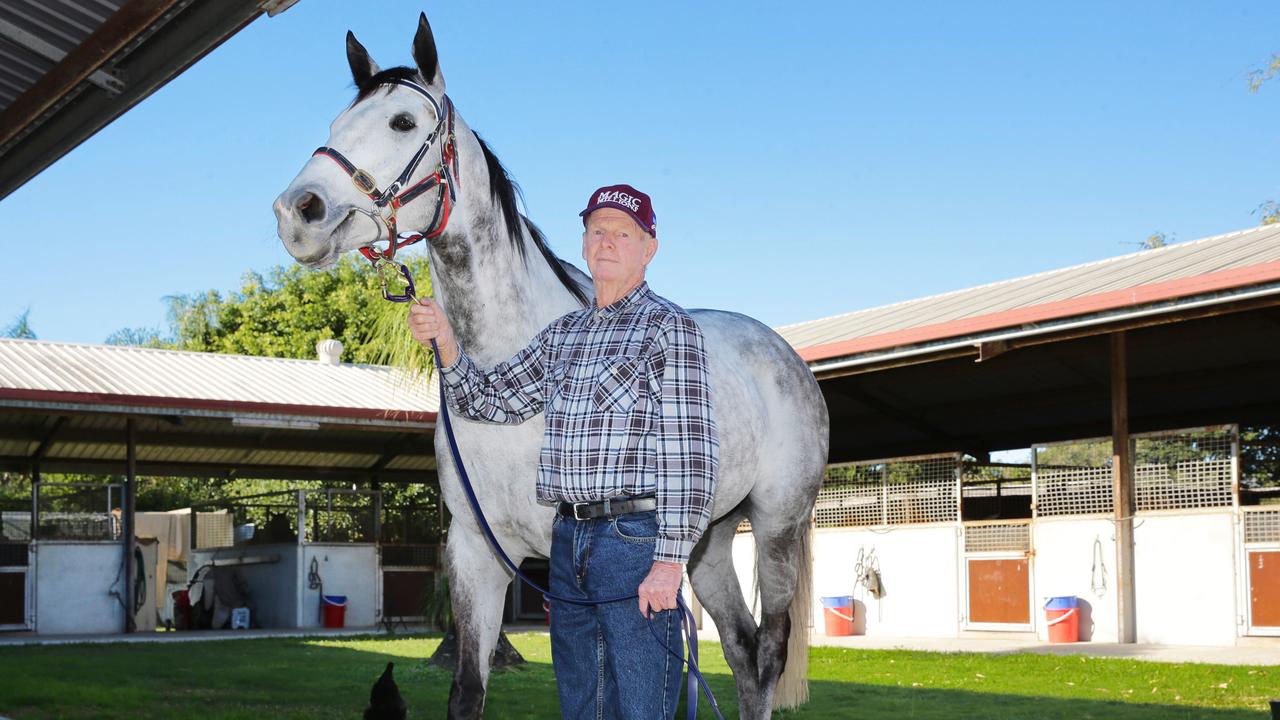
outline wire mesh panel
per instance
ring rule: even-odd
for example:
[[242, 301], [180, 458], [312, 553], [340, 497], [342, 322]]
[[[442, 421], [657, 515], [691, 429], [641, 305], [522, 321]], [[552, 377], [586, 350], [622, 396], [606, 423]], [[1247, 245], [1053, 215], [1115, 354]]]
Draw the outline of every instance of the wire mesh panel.
[[29, 502], [24, 502], [24, 509], [0, 509], [0, 542], [28, 542], [31, 538], [31, 511]]
[[885, 524], [884, 499], [884, 464], [849, 463], [828, 466], [815, 503], [815, 527], [843, 527], [876, 526]]
[[1258, 509], [1248, 508], [1244, 514], [1244, 543], [1280, 543], [1280, 507], [1272, 509]]
[[1113, 512], [1111, 456], [1110, 440], [1082, 440], [1070, 442], [1033, 446], [1035, 489], [1034, 508], [1036, 516], [1085, 515]]
[[958, 517], [957, 490], [956, 486], [959, 458], [956, 454], [895, 460], [829, 465], [815, 505], [815, 526], [820, 527], [857, 527], [956, 521]]
[[120, 537], [119, 508], [122, 496], [122, 487], [117, 484], [79, 483], [55, 483], [41, 482], [37, 488], [36, 519], [36, 536], [39, 540], [112, 541]]
[[966, 525], [964, 529], [964, 545], [966, 553], [992, 552], [1026, 552], [1030, 550], [1030, 524], [1026, 522], [987, 524], [979, 525]]
[[1137, 510], [1164, 510], [1232, 506], [1235, 482], [1237, 432], [1234, 425], [1196, 430], [1142, 434], [1134, 437], [1134, 489]]
[[214, 511], [210, 512], [196, 512], [192, 514], [192, 549], [208, 549], [232, 547], [235, 543], [234, 527], [235, 523], [235, 514], [225, 511]]

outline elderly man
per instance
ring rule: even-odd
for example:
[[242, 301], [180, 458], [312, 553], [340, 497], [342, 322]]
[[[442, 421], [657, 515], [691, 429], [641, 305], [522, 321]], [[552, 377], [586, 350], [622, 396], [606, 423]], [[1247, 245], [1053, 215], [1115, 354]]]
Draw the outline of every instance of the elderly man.
[[482, 422], [519, 423], [545, 410], [546, 426], [536, 483], [538, 501], [558, 507], [553, 527], [550, 591], [561, 597], [584, 600], [638, 596], [638, 609], [629, 603], [595, 605], [553, 601], [550, 615], [553, 656], [563, 718], [671, 718], [677, 700], [681, 675], [679, 619], [674, 610], [688, 556], [710, 520], [718, 453], [718, 438], [708, 391], [707, 362], [701, 331], [685, 310], [652, 292], [645, 281], [645, 269], [657, 251], [656, 219], [650, 198], [628, 185], [613, 185], [593, 192], [585, 211], [582, 253], [594, 279], [595, 305], [566, 314], [541, 331], [524, 350], [487, 373], [479, 371], [459, 346], [440, 307], [427, 299], [410, 308], [409, 325], [418, 342], [437, 341], [448, 403], [458, 412]]

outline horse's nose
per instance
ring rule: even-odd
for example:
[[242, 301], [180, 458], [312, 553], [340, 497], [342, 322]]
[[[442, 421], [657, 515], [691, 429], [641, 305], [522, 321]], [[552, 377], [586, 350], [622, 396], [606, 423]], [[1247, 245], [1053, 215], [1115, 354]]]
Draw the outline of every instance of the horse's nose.
[[309, 191], [303, 191], [296, 198], [293, 204], [294, 208], [306, 223], [315, 223], [325, 217], [325, 204], [321, 197]]

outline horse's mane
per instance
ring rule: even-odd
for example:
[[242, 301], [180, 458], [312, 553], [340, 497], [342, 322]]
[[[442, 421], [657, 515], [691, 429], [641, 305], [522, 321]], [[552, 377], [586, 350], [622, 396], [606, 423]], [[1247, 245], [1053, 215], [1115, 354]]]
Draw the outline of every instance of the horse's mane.
[[[561, 283], [583, 307], [590, 303], [585, 289], [570, 276], [563, 263], [549, 248], [544, 235], [536, 225], [519, 211], [519, 202], [522, 198], [521, 191], [489, 146], [479, 135], [472, 131], [483, 152], [489, 177], [491, 195], [501, 210], [510, 240], [523, 259], [527, 259], [521, 226], [527, 231], [535, 246]], [[378, 88], [398, 80], [408, 80], [419, 83], [423, 82], [419, 72], [413, 68], [401, 66], [381, 70], [360, 84], [353, 105], [367, 98]]]

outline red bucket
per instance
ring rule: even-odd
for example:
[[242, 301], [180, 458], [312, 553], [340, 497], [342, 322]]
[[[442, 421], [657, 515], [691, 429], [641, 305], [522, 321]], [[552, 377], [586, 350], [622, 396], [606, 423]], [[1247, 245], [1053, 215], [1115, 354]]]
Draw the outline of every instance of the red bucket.
[[345, 624], [345, 616], [347, 601], [347, 596], [325, 595], [322, 596], [323, 620], [323, 626], [327, 628], [343, 628]]
[[1046, 624], [1050, 643], [1073, 643], [1079, 640], [1079, 611], [1077, 598], [1073, 596], [1051, 598], [1045, 606], [1046, 618]]
[[854, 614], [853, 601], [851, 596], [822, 597], [825, 632], [826, 636], [849, 636], [853, 634], [853, 624]]

